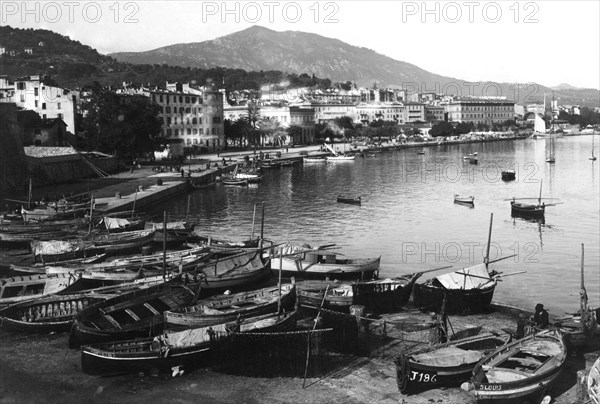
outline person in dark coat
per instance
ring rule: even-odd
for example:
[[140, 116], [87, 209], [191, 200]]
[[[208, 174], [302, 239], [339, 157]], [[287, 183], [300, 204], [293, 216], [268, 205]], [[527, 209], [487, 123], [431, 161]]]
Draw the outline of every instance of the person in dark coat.
[[546, 328], [549, 324], [549, 315], [548, 313], [544, 308], [543, 304], [539, 303], [535, 306], [535, 313], [533, 317], [533, 321], [536, 327], [541, 329]]

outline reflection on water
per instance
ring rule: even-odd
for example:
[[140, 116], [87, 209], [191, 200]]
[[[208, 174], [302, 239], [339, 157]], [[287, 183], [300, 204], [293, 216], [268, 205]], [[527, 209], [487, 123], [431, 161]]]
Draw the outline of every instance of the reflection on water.
[[[495, 300], [527, 307], [543, 302], [555, 314], [577, 309], [579, 300], [579, 254], [581, 242], [586, 244], [586, 283], [591, 305], [600, 306], [599, 213], [598, 165], [588, 160], [591, 143], [591, 136], [559, 138], [555, 140], [556, 164], [545, 163], [545, 140], [528, 140], [430, 147], [423, 156], [410, 149], [387, 152], [346, 162], [301, 165], [265, 170], [262, 183], [254, 187], [224, 187], [220, 184], [214, 189], [195, 191], [192, 195], [190, 217], [198, 222], [202, 232], [240, 240], [251, 235], [254, 204], [265, 202], [265, 237], [278, 242], [289, 241], [314, 244], [336, 243], [347, 256], [367, 256], [382, 255], [382, 276], [388, 276], [424, 270], [447, 264], [458, 268], [482, 262], [488, 235], [490, 213], [494, 213], [490, 259], [519, 253], [517, 257], [498, 262], [495, 269], [508, 273], [523, 270], [528, 273], [505, 278], [496, 290]], [[510, 198], [538, 198], [541, 179], [544, 197], [563, 204], [547, 207], [543, 223], [511, 217]], [[185, 216], [187, 197], [168, 204], [169, 216]], [[453, 202], [454, 194], [475, 196], [475, 205], [472, 210]], [[337, 204], [338, 193], [362, 198], [362, 206]], [[516, 181], [501, 181], [501, 170], [515, 169]], [[471, 165], [461, 157], [478, 152], [479, 165]]]

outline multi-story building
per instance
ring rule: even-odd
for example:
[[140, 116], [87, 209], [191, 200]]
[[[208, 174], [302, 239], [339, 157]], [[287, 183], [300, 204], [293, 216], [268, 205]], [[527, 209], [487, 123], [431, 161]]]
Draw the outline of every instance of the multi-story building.
[[312, 108], [314, 111], [314, 119], [315, 123], [324, 123], [332, 121], [336, 118], [347, 116], [351, 118], [354, 122], [358, 121], [357, 109], [355, 104], [347, 103], [329, 103], [307, 102], [296, 104], [296, 106], [301, 106], [307, 108]]
[[39, 76], [32, 76], [28, 79], [16, 81], [11, 85], [6, 77], [0, 79], [0, 102], [13, 102], [19, 107], [37, 112], [42, 119], [49, 119], [60, 118], [66, 125], [66, 130], [72, 134], [76, 134], [75, 122], [77, 99], [76, 94], [70, 90], [47, 85], [41, 81]]
[[426, 117], [427, 122], [445, 121], [445, 114], [446, 110], [445, 107], [441, 106], [430, 105], [426, 105], [425, 107]]
[[426, 115], [425, 104], [413, 102], [409, 102], [404, 104], [403, 117], [403, 123], [418, 122], [426, 122]]
[[372, 103], [361, 103], [356, 106], [357, 113], [361, 122], [367, 124], [376, 120], [391, 121], [395, 121], [402, 124], [404, 106], [399, 103], [380, 103], [376, 104]]
[[514, 119], [515, 110], [514, 106], [516, 102], [505, 99], [499, 98], [461, 98], [449, 102], [446, 107], [448, 114], [448, 120], [456, 122], [472, 122], [476, 124], [480, 123], [490, 125], [496, 123], [502, 123], [508, 120]]
[[294, 139], [288, 139], [288, 142], [294, 144], [310, 144], [314, 143], [315, 136], [314, 125], [315, 127], [314, 113], [315, 115], [314, 109], [310, 108], [291, 106], [293, 107], [289, 107], [290, 117], [290, 125], [298, 126], [302, 129], [301, 133], [294, 135]]
[[[162, 136], [172, 143], [171, 153], [177, 155], [183, 153], [183, 148], [194, 148], [212, 151], [221, 150], [225, 145], [225, 141], [223, 125], [223, 94], [217, 90], [209, 87], [194, 88], [188, 84], [172, 83], [167, 83], [167, 90], [155, 89], [151, 90], [147, 89], [141, 91], [160, 107], [159, 117], [163, 120]], [[176, 147], [177, 143], [182, 147]]]

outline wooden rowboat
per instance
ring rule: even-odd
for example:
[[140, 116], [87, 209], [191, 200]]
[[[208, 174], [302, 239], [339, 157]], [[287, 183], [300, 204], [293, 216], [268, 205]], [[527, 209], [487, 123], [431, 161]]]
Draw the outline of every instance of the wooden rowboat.
[[[276, 311], [280, 301], [282, 309], [290, 311], [294, 307], [296, 293], [295, 284], [283, 284], [280, 289], [276, 286], [228, 295], [222, 295], [203, 299], [194, 305], [170, 311], [164, 313], [165, 322], [171, 327], [180, 326], [189, 328], [202, 327], [243, 319]], [[278, 299], [281, 292], [281, 300]]]
[[223, 178], [222, 178], [222, 182], [224, 185], [231, 186], [247, 186], [248, 184], [248, 180], [246, 179]]
[[245, 286], [264, 279], [270, 277], [271, 273], [270, 260], [263, 261], [261, 257], [261, 251], [254, 250], [254, 251], [240, 253], [212, 260], [206, 263], [200, 264], [190, 273], [197, 277], [200, 281], [201, 288], [212, 291], [223, 290]]
[[462, 196], [455, 194], [454, 197], [454, 203], [459, 204], [474, 206], [474, 197], [472, 196]]
[[69, 331], [76, 316], [79, 312], [90, 305], [100, 302], [110, 297], [111, 295], [72, 294], [74, 295], [52, 295], [28, 300], [3, 308], [0, 312], [0, 328], [4, 331], [35, 333], [64, 332]]
[[166, 282], [145, 289], [135, 290], [90, 306], [80, 312], [71, 330], [69, 341], [69, 347], [77, 347], [83, 344], [120, 340], [157, 334], [161, 332], [164, 324], [162, 312], [190, 305], [197, 297], [196, 287], [192, 285], [187, 286], [172, 282]]
[[18, 276], [0, 279], [0, 307], [6, 306], [12, 304], [26, 300], [34, 299], [45, 295], [65, 292], [69, 287], [73, 290], [77, 290], [84, 280], [72, 274], [56, 274], [52, 275], [40, 274], [38, 275]]
[[245, 319], [238, 322], [218, 324], [207, 327], [187, 329], [180, 331], [169, 330], [157, 336], [131, 340], [98, 344], [82, 347], [81, 356], [81, 363], [83, 372], [94, 375], [118, 374], [145, 371], [153, 369], [171, 372], [174, 367], [181, 371], [209, 364], [210, 356], [211, 339], [216, 335], [226, 335], [233, 332], [276, 332], [295, 328], [296, 316], [294, 312], [287, 315], [271, 314]]
[[463, 382], [468, 380], [476, 364], [489, 353], [506, 344], [510, 341], [510, 334], [483, 333], [482, 334], [431, 346], [426, 348], [404, 352], [396, 359], [397, 379], [399, 390], [404, 394], [426, 390], [441, 385], [446, 386], [459, 385]]
[[471, 381], [474, 388], [473, 392], [478, 401], [500, 402], [538, 402], [546, 395], [554, 380], [558, 377], [567, 357], [567, 349], [561, 333], [557, 330], [545, 330], [527, 336], [498, 349], [481, 360], [474, 369]]

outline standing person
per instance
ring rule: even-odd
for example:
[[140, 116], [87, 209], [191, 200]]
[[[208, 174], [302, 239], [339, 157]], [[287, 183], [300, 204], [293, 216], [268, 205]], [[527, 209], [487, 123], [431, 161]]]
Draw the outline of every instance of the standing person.
[[535, 306], [535, 313], [533, 317], [533, 321], [536, 327], [542, 329], [546, 328], [549, 324], [549, 314], [544, 308], [543, 304], [539, 303]]

